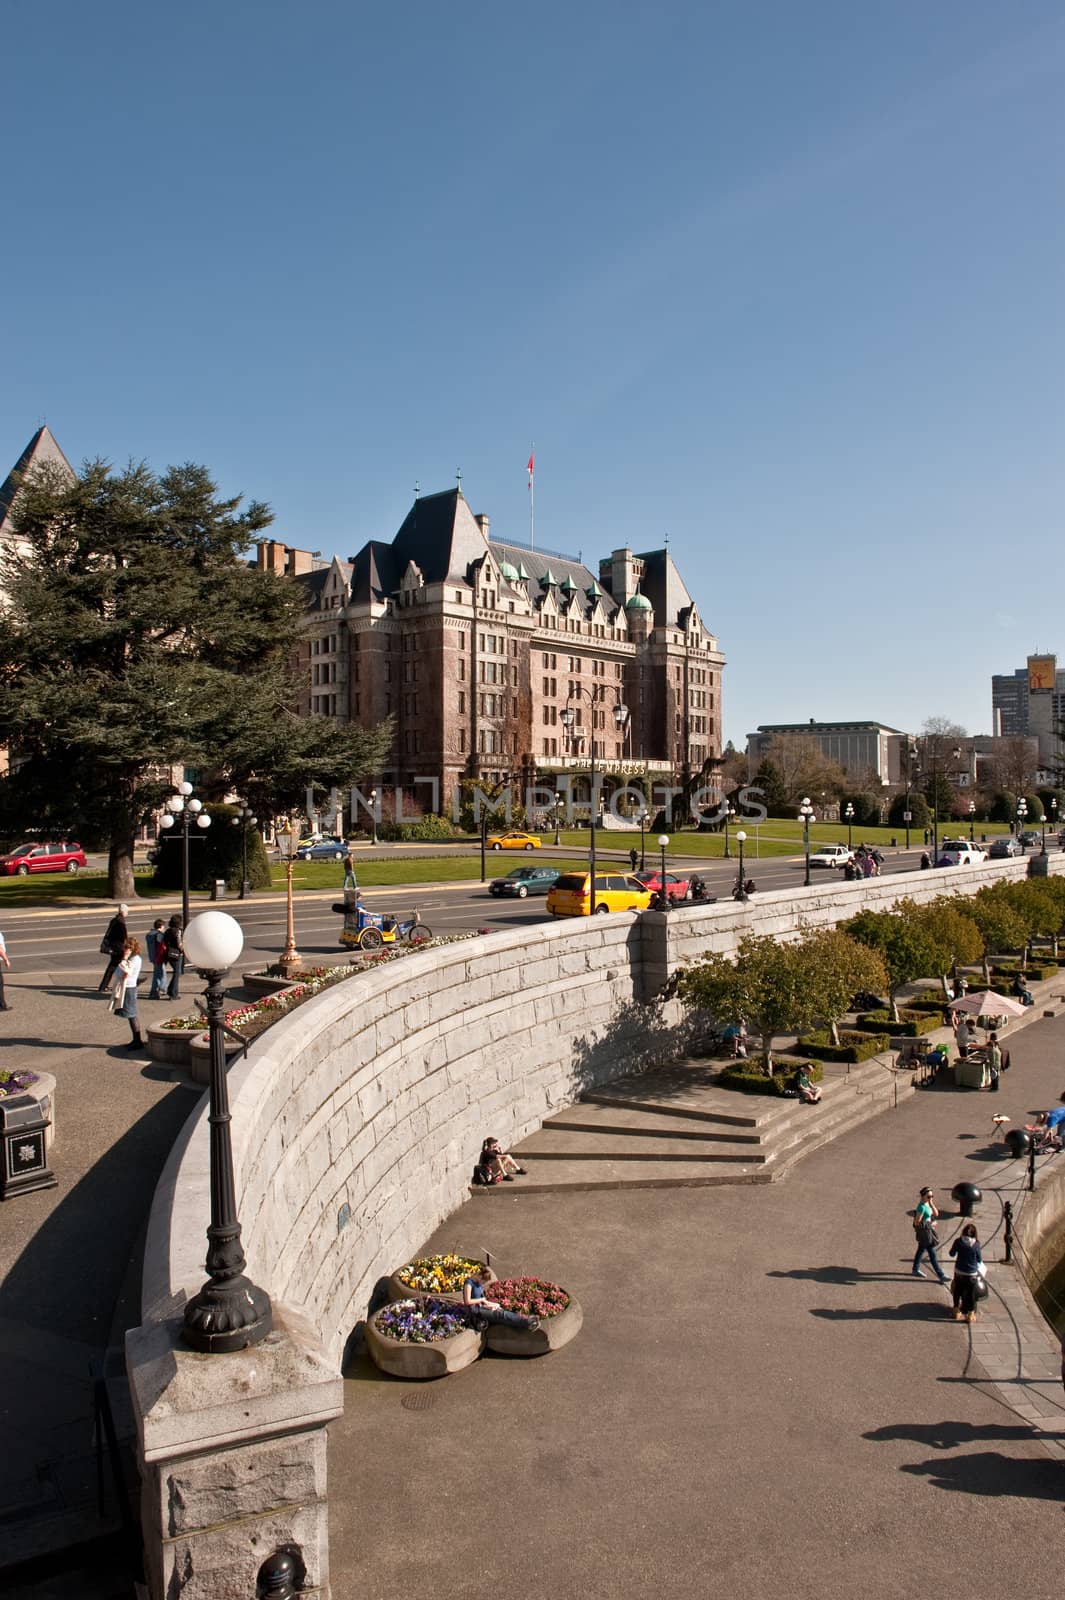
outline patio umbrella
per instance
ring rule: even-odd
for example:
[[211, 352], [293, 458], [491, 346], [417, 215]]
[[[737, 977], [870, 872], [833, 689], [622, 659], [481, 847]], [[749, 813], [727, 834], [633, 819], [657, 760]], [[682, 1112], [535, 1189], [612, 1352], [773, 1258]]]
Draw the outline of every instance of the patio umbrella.
[[1009, 996], [986, 990], [967, 994], [963, 999], [948, 1002], [948, 1009], [953, 1012], [962, 1012], [980, 1016], [998, 1017], [1024, 1014], [1025, 1007], [1018, 1001]]

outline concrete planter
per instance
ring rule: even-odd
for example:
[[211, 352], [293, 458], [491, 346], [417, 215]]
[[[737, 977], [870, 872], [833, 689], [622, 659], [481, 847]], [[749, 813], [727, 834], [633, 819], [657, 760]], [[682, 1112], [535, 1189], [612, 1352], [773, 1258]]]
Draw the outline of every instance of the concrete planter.
[[377, 1331], [376, 1320], [387, 1307], [374, 1314], [366, 1324], [365, 1333], [368, 1352], [377, 1367], [391, 1375], [410, 1380], [421, 1381], [439, 1378], [464, 1369], [478, 1359], [484, 1347], [484, 1336], [469, 1328], [464, 1328], [451, 1337], [421, 1344], [388, 1338]]
[[153, 1060], [189, 1070], [191, 1044], [196, 1035], [192, 1029], [166, 1029], [160, 1024], [148, 1025], [145, 1036], [150, 1054]]
[[244, 974], [241, 979], [241, 983], [248, 993], [256, 997], [268, 996], [284, 992], [296, 986], [294, 980], [281, 977], [271, 977], [264, 974]]
[[[461, 1286], [457, 1291], [423, 1290], [414, 1288], [399, 1277], [398, 1270], [390, 1275], [386, 1284], [386, 1290], [390, 1303], [430, 1294], [432, 1298], [455, 1303], [461, 1303], [463, 1298]], [[477, 1259], [471, 1256], [467, 1259]]]
[[583, 1324], [583, 1311], [577, 1299], [571, 1295], [568, 1306], [555, 1316], [541, 1319], [539, 1328], [534, 1331], [525, 1331], [491, 1323], [485, 1336], [487, 1347], [494, 1352], [507, 1355], [530, 1357], [544, 1355], [565, 1345], [577, 1335]]
[[49, 1121], [49, 1125], [45, 1131], [45, 1150], [46, 1158], [50, 1155], [56, 1134], [56, 1080], [53, 1075], [43, 1072], [37, 1072], [37, 1082], [19, 1090], [18, 1095], [34, 1099], [39, 1104], [43, 1118]]
[[[188, 1069], [192, 1082], [206, 1087], [210, 1080], [210, 1037], [208, 1032], [204, 1032], [189, 1034]], [[237, 1042], [226, 1038], [225, 1043], [226, 1064], [243, 1049]]]

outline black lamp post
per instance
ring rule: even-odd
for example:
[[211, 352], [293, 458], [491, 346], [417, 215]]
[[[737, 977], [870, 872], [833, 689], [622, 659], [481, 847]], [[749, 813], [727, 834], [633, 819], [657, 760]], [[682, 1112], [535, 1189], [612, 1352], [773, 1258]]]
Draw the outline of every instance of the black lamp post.
[[1020, 836], [1027, 818], [1028, 810], [1026, 799], [1022, 796], [1018, 798], [1016, 809], [1016, 832], [1018, 841], [1022, 846], [1022, 852], [1026, 847]]
[[377, 810], [378, 792], [375, 788], [370, 791], [369, 800], [371, 819], [372, 837], [371, 842], [374, 847], [378, 845], [377, 822]]
[[193, 784], [184, 780], [178, 787], [178, 792], [166, 799], [167, 813], [160, 819], [160, 827], [169, 830], [180, 823], [182, 834], [182, 928], [187, 927], [189, 919], [189, 848], [190, 828], [194, 825], [203, 830], [210, 826], [211, 818], [203, 809], [202, 801], [192, 796]]
[[805, 886], [810, 886], [811, 881], [810, 870], [810, 849], [809, 830], [810, 822], [814, 814], [812, 805], [808, 797], [804, 797], [799, 808], [799, 814], [803, 821], [804, 835], [805, 869], [805, 876], [804, 880]]
[[974, 843], [974, 823], [976, 808], [975, 800], [970, 799], [968, 808], [970, 819], [970, 842]]
[[1051, 823], [1052, 829], [1056, 829], [1058, 810], [1058, 803], [1056, 797], [1052, 797], [1050, 802], [1051, 816]]
[[[570, 699], [577, 693], [590, 701], [592, 725], [589, 734], [590, 786], [590, 915], [596, 914], [596, 847], [597, 803], [595, 757], [595, 714], [597, 703], [592, 692], [580, 684], [571, 686]], [[568, 704], [560, 711], [560, 719], [572, 743], [577, 712]]]
[[250, 883], [248, 879], [247, 854], [247, 838], [248, 828], [256, 826], [257, 818], [246, 805], [241, 805], [232, 820], [233, 825], [241, 829], [242, 872], [239, 899], [245, 899], [250, 891]]
[[848, 849], [852, 848], [852, 826], [854, 815], [854, 808], [852, 803], [848, 801], [844, 813], [848, 829]]
[[209, 1110], [211, 1219], [207, 1230], [208, 1246], [206, 1261], [208, 1280], [183, 1309], [183, 1337], [186, 1344], [205, 1354], [233, 1352], [261, 1342], [272, 1330], [272, 1311], [269, 1296], [243, 1275], [246, 1263], [241, 1243], [241, 1226], [237, 1216], [225, 1056], [224, 979], [243, 948], [243, 934], [237, 921], [225, 912], [209, 911], [198, 916], [186, 928], [183, 939], [186, 957], [207, 981], [206, 1004], [210, 1045], [210, 1105]]
[[724, 859], [730, 859], [729, 827], [730, 819], [735, 817], [735, 809], [726, 800], [724, 815]]
[[563, 797], [560, 792], [556, 792], [554, 796], [555, 810], [555, 837], [554, 842], [556, 846], [560, 846], [560, 830], [561, 810], [563, 801]]
[[670, 841], [668, 835], [662, 834], [658, 840], [661, 853], [661, 868], [660, 881], [662, 908], [663, 912], [669, 910], [669, 899], [666, 878], [666, 853]]
[[744, 858], [744, 849], [747, 836], [743, 829], [736, 832], [736, 839], [739, 849], [739, 863], [735, 897], [743, 903], [747, 900]]
[[646, 824], [649, 819], [649, 814], [646, 808], [641, 808], [639, 817], [641, 836], [640, 859], [640, 868], [641, 872], [646, 870], [645, 837]]
[[905, 830], [905, 846], [908, 851], [910, 844], [910, 827], [912, 819], [912, 783], [914, 768], [919, 766], [917, 759], [917, 747], [915, 741], [910, 740], [907, 745], [906, 785], [904, 818]]

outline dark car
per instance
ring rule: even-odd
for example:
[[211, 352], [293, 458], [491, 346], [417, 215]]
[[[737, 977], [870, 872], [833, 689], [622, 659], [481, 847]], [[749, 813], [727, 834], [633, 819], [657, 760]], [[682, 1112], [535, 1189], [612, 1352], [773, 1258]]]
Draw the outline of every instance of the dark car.
[[489, 893], [495, 896], [504, 896], [524, 898], [531, 894], [546, 894], [554, 886], [560, 875], [559, 869], [538, 866], [517, 868], [504, 877], [494, 879], [489, 886]]
[[79, 843], [72, 841], [25, 843], [6, 855], [0, 856], [0, 872], [7, 875], [25, 875], [44, 872], [64, 872], [73, 875], [86, 866], [86, 857]]
[[1027, 830], [1020, 833], [1019, 840], [1022, 846], [1026, 848], [1038, 848], [1041, 844], [1041, 834], [1031, 830]]
[[301, 845], [297, 852], [297, 859], [304, 860], [316, 860], [327, 859], [339, 861], [343, 859], [347, 848], [345, 841], [334, 836], [327, 836], [306, 845]]
[[989, 859], [1004, 859], [1022, 855], [1022, 848], [1020, 843], [1011, 836], [1002, 836], [992, 841], [988, 851]]
[[[689, 877], [666, 872], [666, 891], [669, 902], [686, 901], [691, 898], [691, 883]], [[641, 883], [655, 895], [661, 892], [661, 871], [649, 869], [636, 874]]]

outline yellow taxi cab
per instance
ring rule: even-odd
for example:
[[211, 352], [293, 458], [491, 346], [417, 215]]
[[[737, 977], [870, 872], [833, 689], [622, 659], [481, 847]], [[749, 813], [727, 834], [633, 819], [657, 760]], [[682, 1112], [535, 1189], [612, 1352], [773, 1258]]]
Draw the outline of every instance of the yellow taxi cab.
[[[640, 911], [648, 909], [654, 895], [631, 873], [614, 872], [596, 872], [595, 884], [596, 914], [617, 911]], [[588, 871], [562, 874], [547, 894], [546, 909], [555, 916], [579, 916], [591, 914], [591, 875]]]
[[492, 850], [517, 849], [528, 851], [541, 847], [541, 841], [539, 837], [519, 830], [512, 830], [504, 833], [491, 835], [487, 840], [488, 845]]

